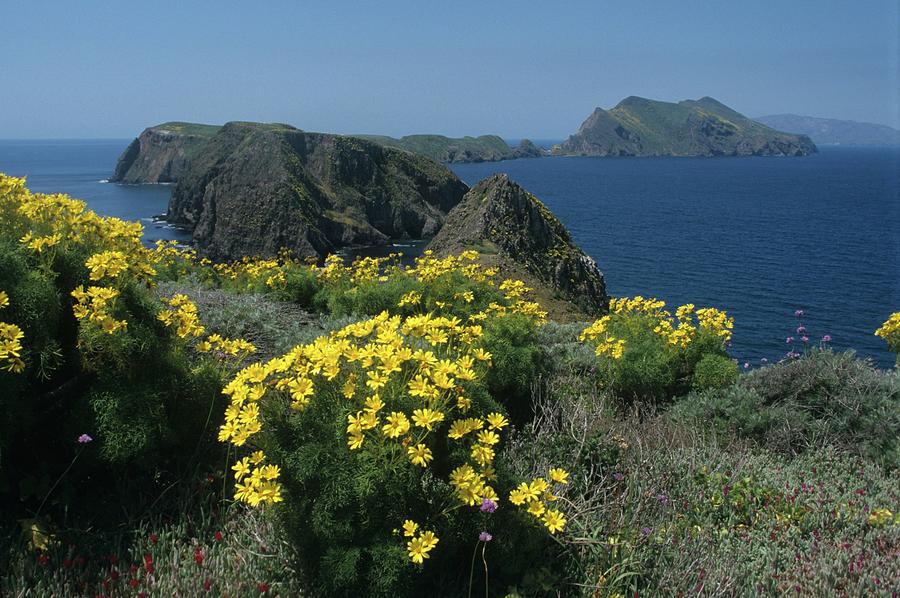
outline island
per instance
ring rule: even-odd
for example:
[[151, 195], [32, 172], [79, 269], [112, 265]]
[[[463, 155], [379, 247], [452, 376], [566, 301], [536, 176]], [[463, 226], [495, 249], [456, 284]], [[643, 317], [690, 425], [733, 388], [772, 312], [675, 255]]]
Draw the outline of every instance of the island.
[[881, 124], [805, 116], [793, 114], [780, 114], [759, 117], [754, 120], [770, 127], [805, 135], [811, 138], [813, 142], [819, 145], [900, 145], [900, 130]]
[[803, 156], [817, 152], [816, 146], [807, 136], [781, 132], [750, 119], [710, 97], [673, 103], [630, 96], [609, 110], [598, 108], [584, 121], [577, 133], [553, 149], [554, 155], [585, 156]]

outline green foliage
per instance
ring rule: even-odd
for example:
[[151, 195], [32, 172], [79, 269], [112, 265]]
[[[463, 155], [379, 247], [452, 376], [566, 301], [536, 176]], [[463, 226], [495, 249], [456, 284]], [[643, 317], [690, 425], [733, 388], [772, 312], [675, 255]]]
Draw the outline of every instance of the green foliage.
[[537, 328], [532, 318], [521, 315], [513, 315], [508, 317], [488, 319], [484, 325], [483, 345], [493, 356], [493, 363], [486, 380], [490, 394], [504, 405], [515, 423], [521, 423], [531, 419], [532, 411], [530, 402], [531, 386], [546, 365], [546, 361], [538, 343]]
[[849, 452], [865, 456], [889, 467], [897, 467], [900, 463], [900, 384], [897, 373], [885, 373], [858, 359], [851, 353], [836, 354], [829, 351], [814, 350], [797, 359], [766, 367], [743, 376], [738, 385], [722, 390], [710, 390], [692, 394], [676, 405], [675, 416], [702, 423], [720, 432], [751, 439], [772, 450], [790, 454], [827, 444], [839, 446]]
[[699, 390], [721, 389], [732, 385], [738, 380], [738, 367], [731, 358], [716, 354], [706, 354], [697, 362], [692, 379], [692, 389]]
[[[266, 412], [267, 431], [261, 445], [269, 459], [281, 464], [285, 501], [278, 506], [278, 515], [297, 551], [304, 571], [313, 589], [328, 596], [413, 596], [464, 593], [469, 573], [469, 561], [480, 532], [488, 528], [496, 535], [489, 548], [492, 584], [515, 584], [547, 548], [546, 533], [509, 506], [487, 516], [450, 498], [454, 491], [430, 471], [445, 473], [468, 454], [458, 443], [445, 441], [434, 447], [434, 461], [426, 471], [409, 465], [386, 445], [383, 451], [347, 451], [345, 406], [339, 401], [315, 400], [301, 412], [287, 412], [275, 406]], [[407, 517], [424, 522], [439, 535], [440, 545], [422, 567], [410, 563], [405, 551], [406, 538], [396, 530]], [[472, 394], [474, 414], [500, 409], [484, 390]], [[497, 467], [497, 488], [511, 488], [513, 481], [508, 470]]]

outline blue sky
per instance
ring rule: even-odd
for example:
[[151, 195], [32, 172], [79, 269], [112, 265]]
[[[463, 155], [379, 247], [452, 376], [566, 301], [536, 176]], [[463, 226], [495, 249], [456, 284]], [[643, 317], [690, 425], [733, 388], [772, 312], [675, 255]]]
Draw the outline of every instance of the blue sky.
[[497, 133], [507, 137], [562, 138], [573, 132], [595, 106], [610, 107], [629, 94], [673, 101], [710, 95], [751, 116], [787, 112], [900, 125], [898, 89], [898, 10], [896, 0], [836, 1], [575, 1], [373, 1], [137, 2], [47, 2], [32, 0], [0, 3], [0, 73], [0, 138], [133, 137], [148, 125], [171, 120], [221, 123], [230, 120], [281, 121], [309, 130], [400, 135], [427, 132], [455, 135]]

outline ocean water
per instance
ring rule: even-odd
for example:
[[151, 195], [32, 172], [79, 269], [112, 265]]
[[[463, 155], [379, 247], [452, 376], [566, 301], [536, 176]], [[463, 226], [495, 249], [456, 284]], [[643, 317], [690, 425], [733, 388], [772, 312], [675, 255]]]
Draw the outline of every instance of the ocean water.
[[811, 344], [828, 334], [837, 349], [853, 348], [885, 368], [893, 364], [893, 356], [872, 332], [894, 311], [900, 310], [900, 148], [824, 148], [816, 155], [800, 158], [553, 158], [453, 165], [452, 169], [470, 185], [495, 172], [504, 172], [539, 198], [561, 219], [583, 250], [597, 260], [612, 296], [656, 296], [672, 306], [688, 303], [724, 308], [735, 318], [732, 356], [753, 365], [782, 358], [788, 349], [787, 336], [798, 338], [795, 310], [802, 309]]
[[[830, 334], [836, 349], [852, 348], [886, 368], [894, 362], [883, 342], [872, 334], [891, 312], [900, 310], [900, 148], [822, 148], [820, 154], [802, 158], [547, 158], [451, 166], [470, 185], [495, 172], [505, 172], [545, 202], [571, 232], [576, 242], [598, 262], [613, 296], [657, 296], [673, 306], [689, 302], [723, 308], [736, 318], [732, 354], [742, 363], [758, 366], [762, 359], [777, 360], [791, 347], [784, 342], [788, 336], [799, 337], [794, 310], [802, 309], [811, 344]], [[144, 222], [146, 240], [169, 239], [188, 241], [190, 236], [152, 218], [165, 212], [171, 190], [170, 186], [130, 186], [105, 183], [129, 140], [58, 141], [0, 141], [0, 172], [27, 177], [32, 191], [63, 192], [84, 200], [97, 213]], [[349, 256], [390, 251], [420, 253], [424, 243], [398, 241], [396, 247], [346, 251]]]
[[161, 239], [190, 242], [190, 234], [153, 217], [166, 214], [172, 187], [165, 185], [122, 185], [105, 182], [113, 173], [118, 157], [131, 140], [0, 140], [0, 172], [15, 176], [27, 176], [27, 185], [32, 192], [53, 193], [66, 193], [75, 198], [85, 200], [91, 209], [104, 216], [112, 216], [128, 220], [140, 220], [144, 226], [144, 241], [149, 245]]

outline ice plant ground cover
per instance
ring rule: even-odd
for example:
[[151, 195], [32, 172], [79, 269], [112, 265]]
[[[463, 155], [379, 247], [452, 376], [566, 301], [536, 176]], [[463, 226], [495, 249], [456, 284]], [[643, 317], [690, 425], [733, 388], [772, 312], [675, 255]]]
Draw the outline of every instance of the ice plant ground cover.
[[[879, 371], [850, 354], [839, 354], [802, 340], [784, 361], [740, 374], [726, 352], [734, 322], [719, 308], [684, 305], [670, 312], [659, 299], [639, 297], [615, 299], [608, 314], [592, 323], [561, 325], [549, 321], [524, 284], [481, 266], [475, 251], [440, 259], [428, 253], [407, 269], [395, 258], [307, 263], [285, 256], [217, 264], [168, 244], [147, 250], [140, 243], [140, 225], [96, 216], [67, 196], [30, 194], [23, 180], [0, 176], [0, 530], [0, 593], [16, 595], [435, 595], [442, 594], [619, 596], [890, 595], [900, 587], [900, 382], [896, 371]], [[894, 350], [900, 349], [900, 312], [875, 332]]]

